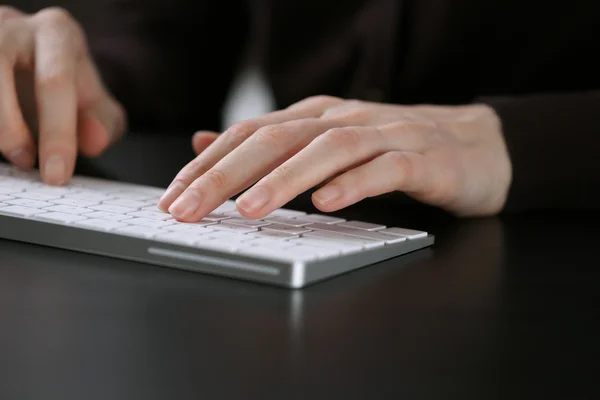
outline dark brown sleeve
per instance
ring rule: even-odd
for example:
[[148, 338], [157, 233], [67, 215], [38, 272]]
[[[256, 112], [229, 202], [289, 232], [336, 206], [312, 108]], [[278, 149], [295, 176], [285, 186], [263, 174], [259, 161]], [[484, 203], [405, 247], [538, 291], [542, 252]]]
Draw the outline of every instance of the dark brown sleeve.
[[505, 210], [505, 214], [534, 209], [600, 209], [600, 91], [559, 94], [542, 94], [519, 97], [483, 98], [479, 100], [495, 109], [501, 120], [503, 131], [508, 147], [513, 166], [513, 180]]

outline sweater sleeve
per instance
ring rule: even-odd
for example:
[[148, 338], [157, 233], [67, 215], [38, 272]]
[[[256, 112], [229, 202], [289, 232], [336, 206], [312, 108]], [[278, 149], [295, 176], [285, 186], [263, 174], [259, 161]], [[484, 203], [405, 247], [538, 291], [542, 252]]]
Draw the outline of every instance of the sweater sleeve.
[[600, 209], [600, 90], [574, 93], [550, 93], [508, 97], [491, 97], [479, 98], [478, 102], [486, 104], [495, 110], [501, 121], [503, 131], [513, 167], [513, 178], [504, 213], [510, 213], [538, 209]]

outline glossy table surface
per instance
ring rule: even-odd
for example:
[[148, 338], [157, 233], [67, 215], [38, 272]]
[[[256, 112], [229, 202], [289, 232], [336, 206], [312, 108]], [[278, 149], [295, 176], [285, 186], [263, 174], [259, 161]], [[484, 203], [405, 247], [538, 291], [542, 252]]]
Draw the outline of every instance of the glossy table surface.
[[[436, 235], [435, 247], [392, 260], [296, 291], [0, 240], [0, 399], [63, 399], [432, 399], [597, 398], [596, 382], [600, 335], [594, 323], [599, 321], [600, 264], [598, 260], [600, 215], [587, 213], [542, 213], [501, 218], [457, 220], [430, 209], [414, 206], [398, 207], [395, 199], [386, 197], [368, 201], [338, 213], [345, 217], [428, 230]], [[297, 209], [305, 206], [298, 198]]]

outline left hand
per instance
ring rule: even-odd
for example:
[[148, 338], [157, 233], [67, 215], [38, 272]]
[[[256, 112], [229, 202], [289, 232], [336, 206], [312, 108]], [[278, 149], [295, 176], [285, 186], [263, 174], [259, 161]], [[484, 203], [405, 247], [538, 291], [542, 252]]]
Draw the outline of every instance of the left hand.
[[496, 214], [503, 208], [511, 181], [512, 169], [498, 117], [492, 109], [484, 105], [448, 106], [400, 106], [318, 96], [304, 100], [288, 108], [234, 125], [220, 135], [206, 132], [197, 133], [193, 140], [198, 156], [180, 171], [159, 203], [159, 207], [180, 220], [190, 222], [200, 220], [232, 196], [250, 187], [237, 201], [239, 212], [248, 218], [258, 219], [281, 207], [301, 193], [325, 183], [312, 197], [314, 205], [323, 212], [336, 211], [366, 198], [394, 191], [401, 191], [422, 202], [442, 208], [458, 216], [483, 216]]

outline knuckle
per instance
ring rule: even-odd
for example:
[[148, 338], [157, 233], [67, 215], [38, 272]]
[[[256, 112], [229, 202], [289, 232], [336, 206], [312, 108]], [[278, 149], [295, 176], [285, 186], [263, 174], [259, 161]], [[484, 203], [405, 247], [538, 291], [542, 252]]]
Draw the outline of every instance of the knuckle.
[[38, 21], [55, 25], [62, 26], [66, 24], [73, 24], [74, 20], [70, 13], [65, 9], [61, 7], [48, 7], [38, 12], [35, 16]]
[[405, 153], [401, 152], [397, 152], [389, 152], [384, 155], [387, 159], [388, 163], [396, 174], [404, 177], [404, 181], [411, 181], [415, 173], [414, 167], [409, 158]]
[[250, 136], [254, 133], [255, 127], [250, 121], [243, 122], [237, 123], [228, 128], [224, 134], [224, 137], [232, 144], [236, 145], [243, 142]]
[[74, 77], [65, 69], [61, 68], [57, 68], [54, 70], [41, 73], [39, 75], [36, 79], [36, 86], [43, 88], [50, 88], [63, 87], [74, 84]]
[[275, 168], [271, 173], [272, 177], [283, 184], [283, 185], [288, 186], [293, 180], [294, 174], [292, 168], [287, 165], [283, 164]]
[[331, 106], [342, 103], [344, 101], [337, 97], [326, 95], [316, 95], [305, 98], [292, 106], [305, 106], [326, 107]]
[[360, 129], [352, 127], [344, 127], [342, 128], [333, 128], [324, 133], [321, 137], [321, 144], [333, 150], [341, 150], [353, 155], [360, 149], [363, 135]]
[[202, 176], [201, 180], [207, 182], [211, 185], [216, 189], [222, 189], [228, 187], [229, 183], [229, 178], [227, 174], [223, 171], [215, 168], [209, 170]]
[[255, 140], [260, 143], [268, 145], [278, 145], [282, 143], [289, 135], [289, 131], [284, 127], [280, 125], [271, 125], [260, 128], [255, 135]]

